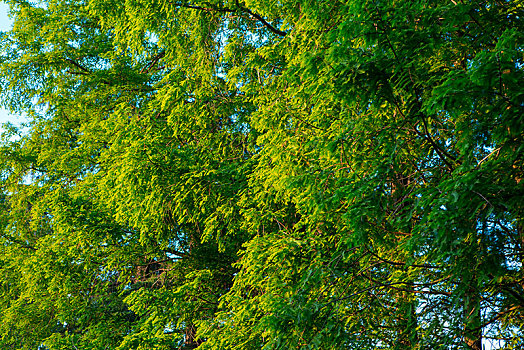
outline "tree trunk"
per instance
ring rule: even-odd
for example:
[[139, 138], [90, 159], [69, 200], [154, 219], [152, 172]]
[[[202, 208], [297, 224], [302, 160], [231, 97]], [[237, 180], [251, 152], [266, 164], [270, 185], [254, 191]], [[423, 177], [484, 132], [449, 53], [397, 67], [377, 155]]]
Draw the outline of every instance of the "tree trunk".
[[196, 349], [200, 344], [201, 343], [196, 340], [196, 329], [193, 324], [188, 324], [186, 327], [185, 331], [184, 340], [184, 344], [181, 350], [189, 350]]
[[465, 298], [464, 311], [465, 328], [464, 333], [464, 340], [469, 349], [474, 350], [482, 350], [482, 334], [481, 319], [480, 296], [476, 288], [470, 288]]
[[[471, 260], [463, 261], [463, 263], [469, 263], [469, 266], [465, 266], [462, 278], [466, 291], [464, 298], [463, 313], [464, 311], [464, 341], [469, 349], [474, 350], [482, 350], [482, 326], [481, 303], [481, 296], [478, 285], [477, 264], [478, 255], [473, 254], [470, 256]], [[480, 252], [482, 248], [481, 246], [479, 237], [476, 237], [472, 243], [474, 252]]]
[[[395, 297], [398, 311], [397, 320], [397, 337], [394, 348], [399, 350], [410, 349], [417, 349], [419, 341], [417, 328], [418, 322], [416, 312], [417, 300], [411, 292], [397, 291]], [[396, 174], [396, 178], [391, 183], [392, 188], [393, 210], [397, 216], [405, 216], [409, 215], [410, 208], [413, 204], [412, 199], [403, 197], [408, 191], [408, 189], [411, 179], [401, 174]], [[414, 281], [408, 279], [405, 286], [407, 290], [414, 290]], [[409, 218], [410, 226], [401, 230], [411, 233], [411, 218]]]

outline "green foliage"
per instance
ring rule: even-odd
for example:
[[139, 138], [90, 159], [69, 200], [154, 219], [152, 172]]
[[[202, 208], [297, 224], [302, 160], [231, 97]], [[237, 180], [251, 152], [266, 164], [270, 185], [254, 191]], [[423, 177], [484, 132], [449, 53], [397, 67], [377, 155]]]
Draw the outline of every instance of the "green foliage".
[[507, 350], [524, 346], [524, 222], [524, 119], [524, 7], [518, 0], [460, 1], [174, 1], [50, 0], [37, 2], [9, 1], [15, 27], [0, 37], [0, 100], [5, 108], [30, 116], [26, 127], [5, 126], [0, 151], [0, 348], [15, 349], [481, 349], [481, 343], [498, 339]]

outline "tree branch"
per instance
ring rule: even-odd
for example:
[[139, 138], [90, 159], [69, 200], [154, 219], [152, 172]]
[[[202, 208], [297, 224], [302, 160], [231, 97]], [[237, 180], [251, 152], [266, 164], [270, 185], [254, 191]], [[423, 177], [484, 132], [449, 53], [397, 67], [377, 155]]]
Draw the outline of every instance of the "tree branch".
[[65, 61], [71, 64], [76, 67], [82, 71], [87, 73], [91, 73], [91, 71], [83, 66], [79, 64], [79, 63], [72, 59], [66, 58]]
[[442, 269], [442, 267], [428, 264], [407, 264], [406, 262], [402, 262], [392, 261], [379, 256], [379, 255], [368, 249], [368, 250], [370, 254], [378, 259], [383, 262], [389, 264], [396, 266], [404, 266], [421, 268], [436, 269]]
[[149, 73], [152, 68], [157, 64], [159, 60], [163, 58], [165, 55], [165, 51], [163, 50], [154, 57], [153, 58], [149, 64], [140, 71], [141, 75], [143, 73]]
[[270, 24], [263, 18], [259, 15], [246, 8], [242, 9], [253, 17], [259, 21], [265, 26], [272, 32], [280, 36], [285, 36], [288, 34], [287, 33], [278, 29], [274, 27]]
[[274, 27], [261, 16], [255, 13], [249, 9], [244, 7], [240, 6], [239, 1], [236, 1], [236, 3], [238, 10], [225, 7], [206, 7], [195, 5], [188, 4], [184, 3], [175, 3], [175, 6], [186, 8], [199, 10], [206, 11], [211, 11], [231, 13], [237, 12], [239, 10], [242, 12], [249, 14], [250, 16], [254, 18], [261, 23], [272, 32], [277, 35], [282, 36], [286, 36], [287, 32], [282, 31]]
[[14, 244], [18, 245], [23, 248], [28, 249], [35, 251], [37, 250], [36, 248], [26, 243], [21, 240], [11, 237], [8, 236], [4, 234], [1, 234], [0, 237], [2, 237], [6, 239], [8, 241]]

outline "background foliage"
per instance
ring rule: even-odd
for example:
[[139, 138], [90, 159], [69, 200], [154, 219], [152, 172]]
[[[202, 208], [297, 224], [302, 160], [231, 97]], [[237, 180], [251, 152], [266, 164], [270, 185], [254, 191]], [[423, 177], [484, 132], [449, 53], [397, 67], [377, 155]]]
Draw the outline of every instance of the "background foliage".
[[524, 6], [517, 0], [398, 1], [394, 0], [294, 1], [242, 0], [176, 1], [152, 0], [28, 1], [9, 0], [15, 27], [0, 37], [1, 103], [13, 112], [28, 114], [30, 122], [22, 129], [6, 125], [0, 152], [0, 290], [0, 349], [479, 349], [488, 341], [508, 350], [524, 347], [524, 181]]

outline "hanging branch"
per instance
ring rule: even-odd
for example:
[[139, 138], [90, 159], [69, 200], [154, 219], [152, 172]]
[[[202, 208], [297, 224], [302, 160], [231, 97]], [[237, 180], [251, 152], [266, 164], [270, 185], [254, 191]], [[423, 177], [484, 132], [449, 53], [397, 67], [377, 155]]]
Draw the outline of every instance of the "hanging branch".
[[246, 8], [242, 9], [253, 17], [259, 21], [265, 26], [272, 32], [280, 36], [285, 36], [288, 34], [287, 33], [278, 29], [274, 27], [265, 20], [264, 18], [257, 14]]
[[176, 3], [175, 6], [186, 8], [199, 10], [206, 11], [211, 11], [220, 12], [233, 13], [238, 11], [246, 13], [261, 23], [272, 32], [277, 35], [282, 36], [286, 36], [287, 32], [282, 31], [276, 28], [268, 22], [261, 16], [257, 14], [249, 9], [241, 6], [237, 0], [236, 5], [238, 9], [233, 9], [225, 7], [206, 7], [195, 5], [188, 4], [184, 3]]

